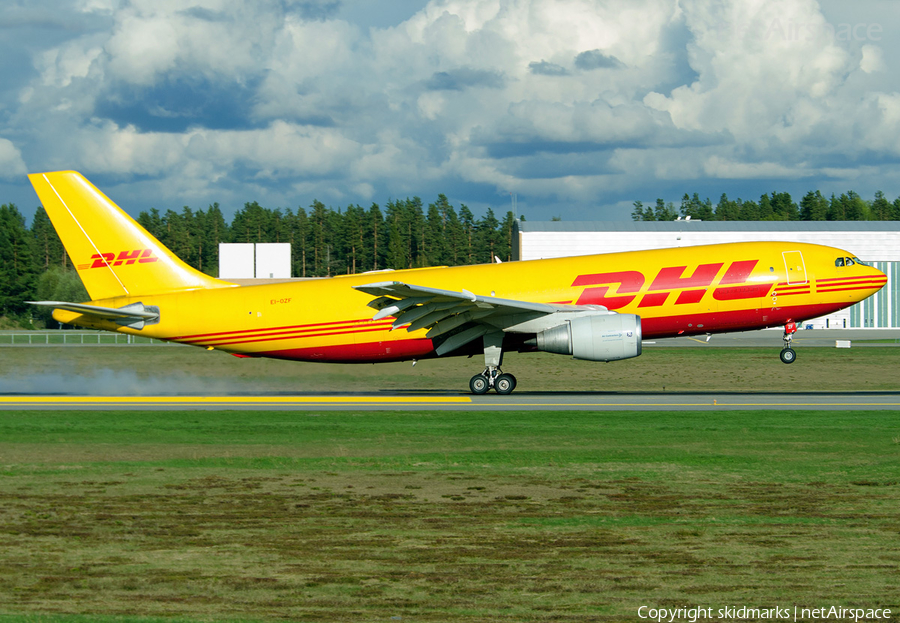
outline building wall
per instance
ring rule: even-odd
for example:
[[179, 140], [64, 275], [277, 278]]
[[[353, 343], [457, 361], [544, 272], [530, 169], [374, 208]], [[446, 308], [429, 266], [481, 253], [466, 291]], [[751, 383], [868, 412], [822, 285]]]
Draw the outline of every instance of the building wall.
[[520, 231], [519, 236], [519, 259], [526, 260], [584, 255], [734, 242], [763, 241], [786, 241], [819, 244], [841, 248], [865, 261], [900, 261], [900, 231], [857, 231], [853, 232], [837, 231], [828, 232], [816, 231], [738, 231], [726, 232], [692, 231], [687, 226], [684, 231], [674, 232], [642, 231], [574, 231], [570, 232], [552, 231]]

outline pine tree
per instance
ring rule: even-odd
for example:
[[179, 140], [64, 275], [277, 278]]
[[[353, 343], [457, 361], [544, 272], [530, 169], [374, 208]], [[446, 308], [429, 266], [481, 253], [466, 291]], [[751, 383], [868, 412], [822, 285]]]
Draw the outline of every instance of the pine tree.
[[816, 192], [810, 191], [803, 197], [800, 203], [800, 211], [799, 218], [804, 221], [821, 221], [826, 220], [828, 209], [828, 202], [818, 189]]
[[875, 220], [891, 220], [892, 214], [892, 207], [890, 202], [884, 197], [884, 193], [880, 190], [877, 190], [872, 205], [872, 215]]
[[855, 192], [851, 190], [846, 195], [842, 195], [842, 201], [846, 204], [845, 217], [847, 220], [858, 221], [867, 220], [867, 215], [869, 208], [865, 201]]
[[161, 242], [163, 237], [163, 222], [158, 210], [155, 208], [150, 208], [149, 212], [143, 211], [140, 212], [137, 221], [142, 227], [155, 238]]
[[655, 207], [654, 208], [654, 220], [659, 221], [674, 221], [678, 216], [674, 206], [670, 201], [667, 205], [662, 198], [657, 198]]
[[836, 197], [833, 192], [829, 200], [829, 205], [826, 214], [826, 219], [829, 221], [835, 221], [846, 220], [845, 211], [845, 206], [843, 200], [844, 195], [840, 198]]
[[407, 238], [409, 263], [409, 267], [423, 267], [428, 265], [427, 260], [427, 252], [425, 238], [426, 233], [425, 226], [425, 220], [422, 201], [419, 197], [414, 197], [406, 200], [405, 211], [407, 219]]
[[755, 201], [749, 200], [745, 202], [738, 199], [739, 207], [740, 220], [745, 221], [756, 220], [760, 220], [760, 206]]
[[475, 220], [473, 214], [465, 204], [461, 204], [459, 217], [463, 233], [463, 245], [460, 264], [470, 264], [475, 263], [474, 257], [475, 229]]
[[229, 231], [218, 203], [212, 203], [205, 212], [201, 210], [196, 216], [195, 221], [199, 228], [198, 253], [198, 263], [201, 271], [214, 276], [218, 276], [219, 244], [229, 241]]
[[58, 265], [64, 267], [69, 266], [68, 256], [44, 208], [39, 205], [32, 221], [31, 232], [34, 243], [34, 252], [35, 266], [38, 271], [46, 271], [52, 266]]
[[467, 251], [467, 238], [463, 223], [460, 220], [455, 210], [452, 206], [448, 206], [447, 211], [446, 224], [447, 238], [447, 256], [446, 263], [451, 266], [456, 266], [465, 263]]
[[410, 268], [408, 233], [407, 218], [405, 212], [405, 203], [398, 201], [389, 201], [386, 206], [385, 223], [387, 230], [387, 268], [401, 269]]
[[385, 256], [387, 247], [386, 240], [386, 228], [383, 215], [378, 204], [373, 202], [368, 211], [368, 218], [372, 235], [372, 259], [371, 270], [381, 270], [387, 266]]
[[25, 304], [25, 300], [33, 300], [37, 274], [33, 257], [33, 238], [25, 225], [25, 219], [14, 204], [5, 204], [0, 207], [0, 315], [19, 315], [24, 313], [29, 306]]
[[429, 205], [425, 226], [425, 245], [426, 249], [425, 258], [426, 265], [436, 266], [448, 264], [447, 255], [448, 240], [446, 236], [446, 210], [447, 198], [443, 195], [439, 195], [438, 202]]
[[502, 261], [512, 261], [512, 252], [514, 233], [515, 216], [512, 211], [508, 211], [499, 226], [498, 255]]
[[645, 209], [642, 202], [638, 200], [633, 202], [633, 209], [631, 215], [633, 221], [651, 221], [656, 220], [651, 208]]
[[498, 229], [499, 223], [494, 214], [492, 209], [488, 208], [483, 218], [478, 221], [477, 226], [477, 240], [476, 263], [493, 263], [496, 255], [499, 249], [499, 234]]
[[789, 221], [798, 220], [799, 216], [797, 204], [793, 202], [790, 194], [786, 192], [779, 193], [771, 192], [771, 202], [773, 213], [773, 220]]

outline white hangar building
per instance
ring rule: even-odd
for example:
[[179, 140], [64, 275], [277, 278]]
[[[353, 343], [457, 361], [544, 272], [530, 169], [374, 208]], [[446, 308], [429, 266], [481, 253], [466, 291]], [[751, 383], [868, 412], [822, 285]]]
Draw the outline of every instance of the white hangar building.
[[751, 221], [708, 222], [685, 220], [660, 222], [563, 222], [517, 222], [513, 238], [513, 259], [525, 260], [734, 242], [759, 241], [781, 241], [819, 244], [841, 248], [878, 268], [888, 276], [888, 285], [874, 296], [846, 310], [804, 324], [805, 328], [900, 328], [900, 221], [785, 222]]

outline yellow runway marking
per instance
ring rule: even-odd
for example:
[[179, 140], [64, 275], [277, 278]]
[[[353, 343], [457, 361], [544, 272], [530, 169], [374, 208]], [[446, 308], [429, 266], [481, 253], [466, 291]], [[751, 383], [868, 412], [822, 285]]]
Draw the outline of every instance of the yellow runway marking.
[[370, 397], [350, 396], [344, 397], [326, 396], [270, 397], [266, 396], [258, 397], [239, 396], [235, 397], [178, 396], [126, 397], [103, 396], [0, 396], [0, 404], [45, 404], [49, 405], [68, 404], [223, 404], [348, 404], [419, 404], [470, 403], [471, 399], [467, 397]]

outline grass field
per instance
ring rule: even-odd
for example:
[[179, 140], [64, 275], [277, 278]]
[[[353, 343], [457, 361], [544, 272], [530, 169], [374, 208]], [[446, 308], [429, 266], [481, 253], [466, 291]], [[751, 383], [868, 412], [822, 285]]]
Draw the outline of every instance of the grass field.
[[[377, 412], [28, 412], [0, 412], [0, 621], [87, 623], [139, 621], [635, 621], [638, 607], [848, 605], [900, 609], [900, 412]], [[464, 391], [468, 377], [481, 368], [480, 357], [359, 367], [231, 358], [223, 353], [176, 347], [52, 347], [0, 349], [0, 391], [109, 394], [382, 391]], [[802, 349], [791, 367], [777, 362], [777, 347], [766, 349], [647, 348], [640, 358], [606, 365], [541, 354], [508, 356], [504, 368], [517, 374], [521, 391], [824, 391], [897, 390], [900, 348]]]
[[690, 413], [248, 412], [0, 412], [0, 610], [8, 620], [91, 622], [134, 616], [203, 620], [392, 621], [633, 621], [640, 606], [843, 606], [900, 608], [900, 421], [896, 412], [803, 412]]
[[[409, 363], [342, 365], [236, 358], [222, 352], [175, 346], [46, 347], [0, 348], [0, 392], [51, 392], [115, 394], [270, 392], [413, 391], [421, 390], [468, 392], [468, 378], [483, 369], [482, 357], [423, 360], [414, 367]], [[876, 347], [841, 350], [830, 348], [799, 348], [797, 362], [786, 366], [778, 361], [779, 344], [769, 348], [646, 348], [639, 358], [606, 364], [573, 360], [568, 357], [543, 353], [506, 355], [503, 368], [519, 377], [519, 391], [590, 391], [659, 392], [731, 391], [742, 392], [900, 390], [900, 348]]]

